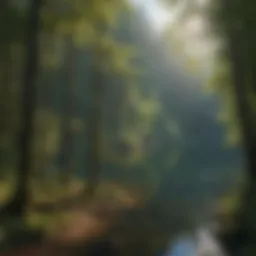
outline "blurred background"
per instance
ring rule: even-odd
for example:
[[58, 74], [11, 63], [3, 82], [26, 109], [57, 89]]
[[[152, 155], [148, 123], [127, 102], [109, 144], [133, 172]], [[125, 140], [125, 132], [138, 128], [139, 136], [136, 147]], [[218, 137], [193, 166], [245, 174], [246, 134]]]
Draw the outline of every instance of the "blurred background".
[[[243, 213], [235, 223], [240, 223], [250, 234], [254, 234], [252, 207], [256, 147], [254, 118], [255, 110], [254, 42], [253, 29], [255, 21], [252, 1], [203, 0], [53, 0], [0, 0], [0, 51], [1, 55], [0, 90], [0, 163], [1, 237], [3, 251], [13, 249], [18, 242], [28, 244], [32, 236], [25, 236], [25, 230], [40, 231], [46, 237], [75, 216], [74, 209], [86, 207], [89, 201], [114, 205], [122, 212], [122, 227], [114, 236], [122, 255], [161, 255], [167, 247], [183, 236], [193, 239], [199, 227], [206, 227], [220, 215], [226, 225], [241, 208]], [[250, 191], [250, 196], [241, 197], [243, 191]], [[72, 225], [81, 225], [82, 221]]]

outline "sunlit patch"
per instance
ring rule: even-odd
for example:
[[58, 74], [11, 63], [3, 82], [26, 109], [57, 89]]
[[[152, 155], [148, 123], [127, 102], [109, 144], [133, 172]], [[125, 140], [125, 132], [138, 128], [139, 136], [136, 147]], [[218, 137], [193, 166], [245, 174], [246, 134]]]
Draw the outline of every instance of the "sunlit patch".
[[174, 12], [167, 9], [163, 6], [161, 5], [161, 1], [155, 0], [127, 0], [130, 2], [139, 9], [140, 9], [144, 12], [146, 17], [150, 23], [152, 27], [153, 30], [157, 33], [159, 33], [163, 31], [166, 25], [172, 23], [172, 22], [174, 18]]
[[164, 29], [166, 25], [171, 23], [173, 20], [174, 15], [173, 14], [170, 10], [167, 9], [167, 10], [162, 6], [155, 0], [151, 0], [147, 6], [146, 8], [147, 14], [149, 18], [152, 22], [152, 25], [156, 31], [160, 32]]
[[[180, 22], [176, 22], [182, 13], [184, 6], [187, 2], [183, 1], [177, 3], [168, 8], [164, 5], [162, 0], [128, 0], [137, 8], [144, 12], [151, 25], [152, 30], [155, 34], [156, 37], [165, 34], [167, 30], [171, 32], [173, 38], [179, 42], [179, 45], [182, 45], [182, 56], [186, 56], [186, 58], [191, 58], [195, 59], [197, 63], [201, 62], [200, 66], [206, 67], [211, 59], [212, 54], [214, 53], [216, 48], [216, 43], [214, 46], [211, 39], [207, 38], [206, 33], [208, 30], [208, 25], [204, 17], [198, 11], [198, 14], [192, 14], [187, 20]], [[210, 0], [197, 0], [198, 8], [205, 8], [209, 4]]]
[[200, 36], [205, 30], [205, 21], [199, 16], [198, 15], [194, 15], [194, 16], [190, 18], [190, 19], [185, 26], [185, 30], [186, 29], [188, 34], [192, 36]]
[[210, 0], [197, 0], [198, 4], [202, 7], [203, 7], [209, 4]]

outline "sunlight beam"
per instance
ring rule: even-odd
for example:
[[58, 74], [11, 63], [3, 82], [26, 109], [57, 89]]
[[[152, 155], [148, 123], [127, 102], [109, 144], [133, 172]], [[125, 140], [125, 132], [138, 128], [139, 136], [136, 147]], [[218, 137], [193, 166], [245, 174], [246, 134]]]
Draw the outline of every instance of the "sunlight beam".
[[[176, 37], [178, 40], [183, 42], [185, 46], [183, 50], [185, 54], [194, 58], [201, 62], [209, 59], [209, 56], [213, 54], [214, 48], [210, 38], [206, 38], [206, 32], [208, 29], [208, 25], [204, 17], [200, 14], [200, 10], [197, 15], [191, 13], [191, 17], [188, 16], [188, 19], [180, 22], [180, 18], [187, 3], [193, 0], [188, 0], [180, 1], [178, 4], [169, 6], [163, 5], [163, 2], [160, 0], [128, 0], [138, 9], [142, 10], [145, 14], [151, 26], [152, 30], [156, 37], [163, 36], [167, 29], [170, 30], [174, 38]], [[198, 8], [205, 8], [207, 4], [209, 4], [210, 0], [196, 0], [198, 4]]]

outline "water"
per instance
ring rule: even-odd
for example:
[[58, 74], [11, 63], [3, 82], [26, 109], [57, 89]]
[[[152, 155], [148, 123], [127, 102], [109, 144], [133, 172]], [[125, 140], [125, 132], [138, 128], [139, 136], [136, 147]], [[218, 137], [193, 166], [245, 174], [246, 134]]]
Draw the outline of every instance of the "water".
[[163, 256], [196, 256], [196, 244], [195, 237], [192, 235], [184, 235], [175, 240], [170, 247]]
[[204, 255], [219, 256], [227, 256], [222, 249], [210, 228], [206, 227], [199, 227], [194, 234], [188, 234], [179, 236], [177, 239], [172, 242], [170, 246], [167, 250], [163, 255], [164, 256], [200, 256]]

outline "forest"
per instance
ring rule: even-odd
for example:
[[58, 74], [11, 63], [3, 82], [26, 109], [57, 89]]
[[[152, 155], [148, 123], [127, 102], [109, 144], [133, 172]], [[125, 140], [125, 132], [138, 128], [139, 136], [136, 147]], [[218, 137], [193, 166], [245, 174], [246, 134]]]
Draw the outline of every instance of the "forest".
[[[1, 53], [0, 91], [0, 201], [0, 249], [3, 253], [14, 248], [38, 248], [38, 243], [58, 245], [59, 252], [52, 255], [64, 255], [60, 248], [71, 251], [69, 255], [79, 255], [72, 246], [93, 236], [106, 238], [116, 244], [121, 255], [157, 255], [182, 231], [195, 229], [199, 223], [210, 220], [216, 211], [225, 220], [233, 220], [232, 228], [225, 228], [218, 238], [232, 255], [254, 255], [256, 234], [254, 211], [256, 154], [255, 102], [254, 47], [255, 38], [253, 30], [256, 21], [253, 0], [185, 1], [155, 0], [166, 9], [177, 10], [175, 22], [166, 24], [160, 37], [155, 35], [147, 15], [130, 0], [54, 0], [0, 0], [0, 49]], [[181, 33], [194, 16], [200, 17], [206, 25], [199, 39], [200, 42], [217, 45], [204, 62], [186, 51], [193, 43]], [[39, 255], [36, 251], [13, 255]], [[144, 12], [150, 6], [146, 1]], [[65, 248], [70, 243], [72, 248]]]

